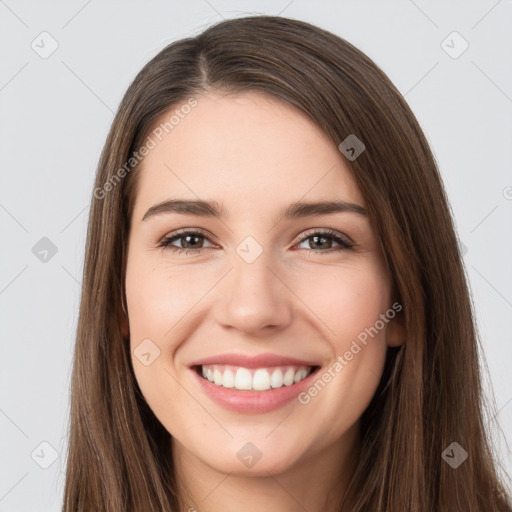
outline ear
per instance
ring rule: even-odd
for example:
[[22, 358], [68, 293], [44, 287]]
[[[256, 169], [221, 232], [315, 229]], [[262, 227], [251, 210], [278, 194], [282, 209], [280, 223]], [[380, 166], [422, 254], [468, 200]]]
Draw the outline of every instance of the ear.
[[405, 326], [405, 320], [402, 308], [399, 312], [398, 310], [395, 315], [389, 322], [387, 326], [386, 333], [386, 341], [388, 346], [393, 347], [398, 347], [402, 345], [406, 342], [407, 334]]

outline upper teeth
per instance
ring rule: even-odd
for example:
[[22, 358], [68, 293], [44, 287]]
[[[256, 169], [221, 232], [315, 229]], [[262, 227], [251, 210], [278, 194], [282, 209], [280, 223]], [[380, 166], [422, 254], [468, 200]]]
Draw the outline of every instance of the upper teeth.
[[313, 367], [297, 366], [288, 366], [267, 368], [251, 369], [226, 365], [202, 365], [202, 376], [214, 384], [228, 388], [235, 388], [241, 390], [252, 390], [263, 391], [272, 388], [279, 388], [284, 385], [289, 386], [302, 380], [308, 376]]

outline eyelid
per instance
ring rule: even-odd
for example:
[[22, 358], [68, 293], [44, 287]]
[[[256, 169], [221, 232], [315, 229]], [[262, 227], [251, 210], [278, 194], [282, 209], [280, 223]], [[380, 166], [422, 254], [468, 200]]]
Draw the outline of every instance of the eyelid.
[[[300, 238], [296, 238], [292, 245], [295, 245], [303, 241], [313, 235], [318, 233], [327, 234], [340, 237], [350, 244], [355, 244], [351, 238], [346, 234], [330, 228], [322, 228], [319, 227], [315, 228], [310, 228], [301, 234]], [[164, 236], [161, 241], [177, 237], [180, 235], [185, 234], [197, 233], [209, 239], [216, 238], [211, 233], [201, 228], [196, 228], [192, 227], [190, 228], [183, 228]]]
[[316, 234], [330, 235], [329, 236], [342, 239], [345, 243], [352, 246], [356, 245], [355, 243], [349, 236], [342, 232], [340, 232], [331, 228], [312, 228], [301, 234], [301, 238], [297, 240], [294, 245], [301, 243], [308, 238]]
[[[314, 235], [330, 238], [340, 247], [329, 248], [325, 250], [303, 249], [314, 253], [325, 254], [342, 250], [356, 250], [357, 244], [346, 234], [331, 228], [320, 228], [311, 228], [302, 233], [300, 238], [293, 241], [293, 246], [303, 243]], [[195, 249], [190, 249], [182, 248], [172, 245], [171, 242], [178, 240], [186, 235], [198, 235], [207, 240], [215, 246], [220, 245], [212, 241], [213, 235], [201, 228], [182, 228], [165, 236], [159, 243], [157, 247], [177, 252], [185, 252], [190, 254], [195, 253], [199, 253], [211, 247], [203, 247]]]
[[[164, 242], [173, 239], [178, 239], [182, 236], [193, 234], [196, 234], [201, 236], [208, 240], [213, 244], [219, 246], [219, 245], [211, 239], [216, 239], [212, 234], [205, 230], [201, 228], [196, 228], [193, 227], [189, 228], [183, 228], [165, 235], [158, 243], [158, 246]], [[199, 249], [195, 249], [196, 252], [204, 248]], [[179, 246], [175, 248], [180, 249]], [[187, 248], [183, 250], [188, 250]]]

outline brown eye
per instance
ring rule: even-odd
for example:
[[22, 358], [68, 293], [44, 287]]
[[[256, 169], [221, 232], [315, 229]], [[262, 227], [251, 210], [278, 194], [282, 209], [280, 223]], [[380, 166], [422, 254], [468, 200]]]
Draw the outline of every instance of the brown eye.
[[[311, 252], [323, 253], [336, 251], [340, 251], [352, 249], [355, 245], [346, 236], [346, 238], [333, 231], [330, 230], [326, 231], [317, 231], [309, 234], [298, 243], [301, 244], [309, 240], [309, 247], [305, 247], [305, 249]], [[333, 241], [339, 244], [339, 247], [332, 247]]]
[[[299, 244], [309, 241], [309, 247], [304, 247], [307, 251], [323, 254], [352, 249], [355, 245], [348, 238], [334, 231], [328, 230], [326, 231], [315, 231], [302, 238]], [[182, 232], [166, 237], [160, 242], [159, 247], [180, 253], [185, 252], [188, 254], [197, 253], [208, 247], [203, 246], [205, 240], [210, 240], [203, 233], [195, 231], [182, 231]], [[182, 247], [173, 244], [178, 240]], [[333, 247], [333, 242], [338, 244], [340, 247]], [[216, 247], [213, 243], [211, 247]]]
[[[186, 251], [191, 253], [194, 252], [198, 252], [205, 248], [202, 245], [204, 240], [208, 240], [208, 238], [202, 233], [194, 231], [185, 231], [165, 238], [160, 242], [159, 247], [179, 252]], [[181, 247], [172, 244], [176, 241], [180, 241]]]

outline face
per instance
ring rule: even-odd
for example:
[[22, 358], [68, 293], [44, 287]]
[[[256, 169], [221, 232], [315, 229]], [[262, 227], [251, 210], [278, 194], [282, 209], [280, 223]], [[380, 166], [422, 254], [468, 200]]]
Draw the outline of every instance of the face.
[[[391, 284], [376, 235], [365, 212], [365, 202], [340, 151], [308, 117], [284, 103], [258, 92], [235, 95], [212, 94], [196, 97], [198, 104], [150, 149], [142, 164], [131, 221], [126, 276], [128, 322], [123, 328], [129, 333], [133, 367], [140, 389], [155, 415], [173, 436], [176, 450], [224, 473], [260, 475], [284, 471], [328, 452], [337, 454], [356, 438], [359, 418], [375, 393], [383, 368], [387, 346], [402, 343], [390, 292]], [[334, 211], [299, 208], [284, 214], [291, 204], [327, 201], [347, 206]], [[211, 201], [210, 207], [177, 205], [176, 201]], [[164, 123], [178, 106], [161, 118]]]

